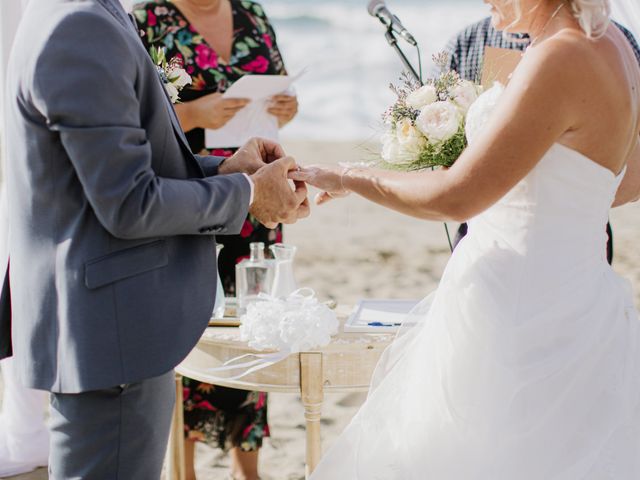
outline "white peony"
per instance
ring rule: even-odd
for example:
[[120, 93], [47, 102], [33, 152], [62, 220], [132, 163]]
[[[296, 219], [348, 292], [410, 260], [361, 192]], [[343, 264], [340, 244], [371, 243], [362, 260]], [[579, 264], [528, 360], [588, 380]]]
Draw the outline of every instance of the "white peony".
[[187, 85], [192, 83], [192, 78], [184, 69], [180, 68], [176, 68], [172, 70], [169, 80], [179, 89], [179, 90], [183, 88]]
[[170, 83], [165, 83], [165, 87], [168, 94], [170, 98], [171, 102], [175, 104], [179, 99], [179, 92], [177, 88], [174, 84]]
[[425, 106], [434, 103], [437, 99], [437, 93], [435, 88], [431, 85], [425, 85], [420, 88], [407, 96], [406, 103], [408, 106], [419, 110]]
[[472, 82], [463, 79], [458, 85], [451, 89], [450, 94], [452, 100], [460, 109], [464, 113], [466, 113], [471, 105], [477, 100], [479, 93], [478, 89], [479, 87]]
[[427, 138], [431, 143], [435, 143], [447, 141], [457, 133], [460, 127], [460, 122], [461, 118], [458, 109], [451, 102], [439, 101], [423, 108], [416, 122], [417, 127]]

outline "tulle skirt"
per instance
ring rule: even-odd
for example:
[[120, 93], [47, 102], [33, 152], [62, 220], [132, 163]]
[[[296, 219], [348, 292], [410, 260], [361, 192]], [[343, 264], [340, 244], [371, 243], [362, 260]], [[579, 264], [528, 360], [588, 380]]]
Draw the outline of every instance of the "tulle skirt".
[[640, 326], [628, 283], [615, 275], [603, 258], [583, 261], [551, 271], [553, 264], [539, 265], [508, 249], [486, 248], [470, 238], [457, 250], [448, 265], [438, 290], [424, 300], [409, 317], [418, 324], [404, 329], [380, 360], [367, 401], [325, 456], [311, 478], [315, 480], [515, 480], [640, 479]]

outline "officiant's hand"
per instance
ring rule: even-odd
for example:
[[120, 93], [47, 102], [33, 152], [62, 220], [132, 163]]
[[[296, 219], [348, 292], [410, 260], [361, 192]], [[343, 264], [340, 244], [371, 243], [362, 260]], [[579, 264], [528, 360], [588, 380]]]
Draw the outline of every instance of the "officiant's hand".
[[244, 173], [251, 175], [263, 167], [286, 155], [282, 147], [277, 143], [267, 139], [258, 138], [254, 138], [250, 140], [233, 155], [222, 163], [219, 168], [219, 174], [240, 173]]
[[212, 129], [220, 129], [225, 125], [242, 109], [250, 103], [250, 99], [242, 99], [236, 98], [230, 99], [226, 99], [219, 93], [212, 93], [191, 101], [176, 104], [175, 108], [184, 131], [189, 131], [195, 128]]
[[304, 182], [317, 188], [323, 191], [315, 197], [315, 204], [320, 205], [337, 198], [341, 198], [347, 196], [350, 192], [344, 185], [344, 176], [348, 174], [349, 168], [338, 166], [311, 166], [307, 167], [302, 167], [289, 173], [289, 179], [299, 182]]
[[298, 113], [298, 101], [296, 96], [290, 95], [277, 95], [272, 97], [267, 111], [278, 118], [279, 126], [282, 127], [291, 121]]
[[291, 186], [288, 176], [290, 172], [298, 168], [295, 161], [292, 157], [284, 157], [267, 165], [251, 176], [254, 183], [254, 200], [250, 207], [250, 213], [264, 225], [269, 228], [275, 228], [278, 223], [291, 224], [302, 218], [309, 216], [310, 211], [305, 182], [294, 181], [295, 189]]

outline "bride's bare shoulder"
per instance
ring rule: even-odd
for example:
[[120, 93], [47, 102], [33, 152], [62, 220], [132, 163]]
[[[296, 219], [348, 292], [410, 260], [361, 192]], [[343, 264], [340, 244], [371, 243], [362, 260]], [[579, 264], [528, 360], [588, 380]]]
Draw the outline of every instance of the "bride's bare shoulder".
[[620, 103], [626, 101], [622, 85], [631, 85], [627, 66], [629, 62], [628, 53], [620, 42], [625, 40], [623, 34], [613, 27], [603, 37], [596, 39], [589, 39], [579, 30], [567, 28], [560, 31], [550, 38], [531, 48], [524, 54], [522, 61], [513, 76], [512, 80], [522, 92], [529, 91], [542, 95], [555, 96], [561, 99], [564, 104], [570, 103], [578, 107], [585, 105], [585, 98], [592, 107], [597, 107], [599, 103]]
[[[587, 39], [581, 32], [570, 29], [565, 29], [543, 42], [528, 49], [524, 55], [519, 70], [528, 76], [540, 77], [540, 79], [551, 78], [557, 82], [573, 81], [577, 78], [584, 78], [584, 75], [594, 75], [594, 62], [600, 55], [593, 47], [594, 40]], [[563, 74], [558, 78], [559, 73]]]

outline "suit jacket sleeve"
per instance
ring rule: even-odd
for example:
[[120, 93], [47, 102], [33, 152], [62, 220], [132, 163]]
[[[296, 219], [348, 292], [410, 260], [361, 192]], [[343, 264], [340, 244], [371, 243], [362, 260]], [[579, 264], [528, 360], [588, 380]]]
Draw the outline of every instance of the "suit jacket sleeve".
[[[58, 134], [85, 192], [87, 198], [101, 224], [115, 237], [131, 239], [164, 236], [220, 233], [234, 234], [239, 232], [247, 213], [250, 196], [250, 185], [241, 174], [225, 175], [191, 179], [162, 178], [152, 168], [152, 149], [141, 123], [137, 82], [160, 81], [144, 73], [145, 69], [138, 51], [137, 39], [116, 21], [92, 12], [78, 12], [69, 16], [54, 30], [36, 65], [33, 83], [34, 104], [45, 118], [49, 129]], [[205, 161], [206, 171], [215, 174], [220, 161], [212, 157]], [[166, 105], [158, 104], [157, 109], [165, 109]]]
[[205, 174], [206, 178], [207, 177], [218, 175], [218, 170], [220, 165], [227, 157], [206, 156], [200, 155], [194, 155], [195, 159], [197, 160]]

